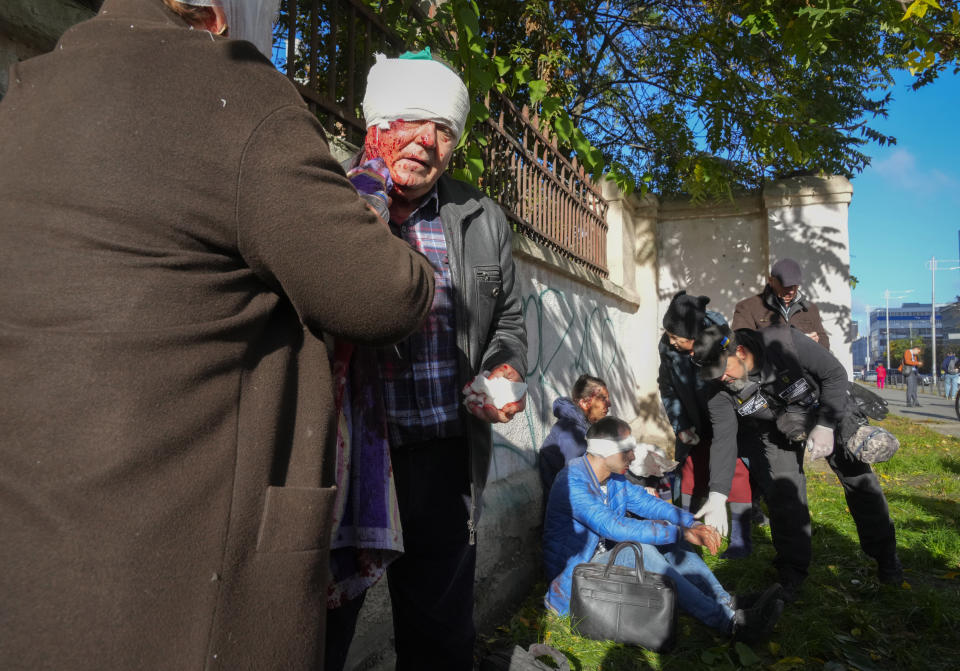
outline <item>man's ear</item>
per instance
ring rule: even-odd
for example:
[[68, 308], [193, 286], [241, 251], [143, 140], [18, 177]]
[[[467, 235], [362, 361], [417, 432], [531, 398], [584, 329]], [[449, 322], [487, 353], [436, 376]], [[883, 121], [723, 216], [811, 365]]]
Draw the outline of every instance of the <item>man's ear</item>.
[[735, 352], [737, 358], [742, 361], [746, 360], [747, 352], [743, 345], [737, 345]]
[[590, 405], [590, 398], [586, 399], [578, 399], [577, 404], [580, 408], [582, 412], [586, 413]]
[[214, 17], [206, 22], [201, 28], [217, 35], [226, 35], [228, 28], [226, 17], [223, 8], [212, 4], [211, 8]]

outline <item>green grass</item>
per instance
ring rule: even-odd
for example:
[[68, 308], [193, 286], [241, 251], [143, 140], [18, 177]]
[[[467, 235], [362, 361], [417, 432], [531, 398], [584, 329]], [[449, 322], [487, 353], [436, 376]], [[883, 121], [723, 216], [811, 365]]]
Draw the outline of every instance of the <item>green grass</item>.
[[[482, 642], [480, 652], [543, 641], [564, 652], [575, 671], [744, 669], [841, 671], [845, 669], [951, 671], [960, 666], [960, 440], [941, 435], [907, 419], [891, 416], [880, 424], [898, 435], [902, 447], [890, 462], [876, 466], [897, 530], [898, 550], [905, 567], [905, 581], [897, 587], [877, 583], [874, 562], [860, 551], [855, 528], [836, 477], [822, 461], [808, 468], [808, 494], [813, 526], [813, 563], [800, 600], [787, 606], [769, 641], [748, 646], [730, 640], [682, 614], [677, 646], [672, 652], [660, 655], [642, 649], [583, 639], [571, 633], [568, 619], [556, 617], [541, 606], [545, 585], [537, 585], [519, 611]], [[722, 583], [733, 593], [760, 590], [776, 578], [771, 566], [773, 554], [768, 528], [754, 528], [754, 554], [743, 560], [721, 560], [704, 553], [704, 557]]]

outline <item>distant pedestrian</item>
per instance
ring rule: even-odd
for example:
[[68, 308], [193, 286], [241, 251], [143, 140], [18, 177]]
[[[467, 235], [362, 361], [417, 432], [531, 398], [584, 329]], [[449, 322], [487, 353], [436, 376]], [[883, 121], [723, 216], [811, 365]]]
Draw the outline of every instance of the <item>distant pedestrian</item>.
[[919, 367], [922, 363], [919, 357], [920, 349], [918, 346], [905, 350], [903, 357], [902, 370], [906, 387], [906, 407], [919, 407], [917, 396], [917, 389], [919, 374]]
[[877, 377], [876, 382], [879, 389], [884, 389], [886, 377], [887, 377], [887, 369], [882, 363], [878, 363], [876, 367], [876, 373]]
[[958, 378], [960, 378], [960, 368], [958, 368], [958, 359], [956, 355], [953, 351], [948, 351], [942, 363], [942, 371], [944, 372], [945, 394], [946, 398], [954, 398], [958, 390]]

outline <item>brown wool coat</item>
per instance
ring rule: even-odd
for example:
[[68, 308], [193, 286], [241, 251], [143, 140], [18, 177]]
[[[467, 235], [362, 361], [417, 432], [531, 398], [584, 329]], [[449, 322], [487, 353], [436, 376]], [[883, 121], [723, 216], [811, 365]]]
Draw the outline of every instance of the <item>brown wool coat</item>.
[[433, 273], [428, 263], [367, 212], [325, 147], [321, 130], [290, 83], [250, 46], [191, 30], [156, 0], [107, 0], [99, 16], [67, 31], [55, 51], [12, 67], [9, 91], [0, 105], [0, 536], [0, 665], [5, 671], [137, 669], [321, 669], [333, 465], [334, 411], [325, 334], [376, 344], [397, 340], [416, 328], [433, 301]]
[[790, 320], [785, 320], [782, 313], [776, 307], [776, 298], [768, 284], [762, 293], [751, 297], [736, 304], [731, 328], [735, 330], [745, 328], [759, 330], [771, 325], [787, 323], [804, 333], [816, 332], [819, 337], [818, 343], [829, 351], [829, 338], [824, 328], [819, 310], [815, 303], [799, 296], [791, 306]]

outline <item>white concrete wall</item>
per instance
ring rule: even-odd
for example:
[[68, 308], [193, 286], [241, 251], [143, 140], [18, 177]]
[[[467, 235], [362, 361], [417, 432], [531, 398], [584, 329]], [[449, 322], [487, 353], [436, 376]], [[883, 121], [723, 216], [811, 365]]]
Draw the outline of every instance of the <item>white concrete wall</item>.
[[784, 257], [796, 259], [803, 269], [802, 293], [818, 305], [831, 343], [831, 351], [852, 374], [851, 337], [848, 212], [853, 190], [850, 182], [842, 177], [801, 177], [767, 183], [761, 195], [737, 198], [734, 202], [696, 206], [683, 202], [647, 203], [658, 221], [659, 316], [663, 314], [674, 292], [684, 288], [691, 294], [711, 296], [710, 306], [731, 320], [736, 303], [763, 290], [771, 264]]
[[800, 263], [804, 273], [802, 289], [806, 296], [816, 302], [821, 312], [825, 328], [830, 338], [830, 350], [847, 369], [848, 376], [852, 376], [852, 332], [848, 211], [854, 189], [846, 178], [834, 176], [825, 178], [806, 177], [783, 180], [766, 185], [763, 198], [768, 220], [769, 256], [773, 261], [785, 257], [793, 258]]
[[658, 328], [672, 296], [682, 288], [692, 295], [705, 295], [711, 297], [709, 308], [718, 311], [730, 321], [737, 302], [759, 291], [769, 266], [767, 246], [766, 218], [759, 197], [749, 197], [726, 203], [698, 207], [685, 202], [664, 202], [659, 207], [659, 237], [658, 252], [659, 286]]

